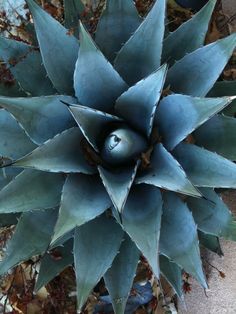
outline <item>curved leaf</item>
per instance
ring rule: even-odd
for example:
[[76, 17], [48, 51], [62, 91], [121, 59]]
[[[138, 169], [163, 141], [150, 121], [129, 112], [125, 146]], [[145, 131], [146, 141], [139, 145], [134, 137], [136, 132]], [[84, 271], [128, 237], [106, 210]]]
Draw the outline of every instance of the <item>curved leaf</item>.
[[233, 34], [225, 38], [203, 47], [187, 55], [175, 63], [168, 72], [166, 84], [169, 85], [172, 91], [192, 96], [204, 97], [210, 90], [223, 70], [232, 54], [236, 45], [236, 34]]
[[125, 43], [138, 27], [142, 21], [138, 14], [133, 1], [129, 0], [124, 1], [122, 0], [108, 0], [106, 3], [106, 7], [98, 23], [96, 31], [96, 35], [95, 40], [101, 50], [109, 61], [111, 62], [115, 59], [116, 54], [120, 49], [124, 43]]
[[160, 242], [160, 253], [168, 257], [174, 262], [197, 279], [201, 283], [204, 288], [207, 288], [205, 277], [203, 273], [198, 242], [197, 229], [192, 216], [187, 206], [178, 196], [173, 193], [165, 193], [164, 198], [164, 203], [162, 220]]
[[143, 184], [134, 186], [130, 193], [123, 211], [122, 216], [122, 221], [124, 229], [135, 243], [139, 249], [146, 258], [152, 269], [156, 277], [159, 278], [159, 260], [158, 256], [159, 246], [159, 239], [161, 223], [162, 207], [162, 199], [161, 195], [160, 190], [155, 187]]
[[[119, 249], [123, 235], [123, 231], [113, 218], [109, 217], [105, 214], [104, 214], [99, 217], [77, 228], [75, 235], [74, 248], [75, 267], [77, 286], [77, 294], [78, 310], [80, 310], [88, 297], [90, 292], [102, 277], [111, 265]], [[91, 252], [93, 252], [93, 258], [91, 258]]]
[[215, 236], [208, 234], [206, 234], [200, 231], [198, 231], [198, 235], [200, 244], [204, 247], [213, 252], [219, 255], [219, 256], [223, 256], [224, 255], [221, 248], [219, 240], [219, 238]]
[[132, 85], [158, 69], [160, 65], [162, 49], [162, 45], [165, 28], [165, 10], [166, 0], [157, 0], [153, 7], [145, 19], [136, 31], [124, 45], [118, 53], [114, 63], [116, 69], [128, 84]]
[[107, 112], [112, 112], [115, 101], [127, 88], [126, 84], [112, 66], [98, 49], [90, 36], [81, 23], [80, 32], [80, 47], [78, 59], [76, 65], [74, 76], [74, 83], [75, 93], [78, 100], [82, 105]]
[[15, 213], [12, 213], [8, 214], [0, 214], [0, 226], [1, 228], [8, 227], [14, 225], [16, 225], [18, 222], [18, 220], [20, 216], [20, 214]]
[[17, 175], [21, 172], [21, 169], [20, 169], [9, 167], [5, 168], [0, 169], [0, 190], [5, 186]]
[[34, 23], [42, 57], [47, 73], [55, 88], [61, 93], [66, 93], [70, 95], [74, 95], [73, 86], [73, 76], [75, 65], [78, 55], [79, 43], [77, 39], [69, 34], [67, 30], [60, 23], [50, 16], [47, 12], [42, 9], [32, 0], [26, 0], [26, 1], [33, 16]]
[[52, 208], [58, 206], [60, 202], [61, 192], [64, 181], [63, 175], [58, 174], [46, 173], [33, 170], [26, 170], [21, 173], [15, 177], [16, 178], [3, 188], [0, 192], [0, 213], [9, 213], [30, 211], [40, 209]]
[[19, 97], [26, 96], [26, 94], [20, 87], [18, 83], [17, 83], [14, 79], [13, 84], [8, 84], [8, 82], [0, 82], [0, 95], [10, 97], [8, 96], [15, 97]]
[[181, 143], [174, 149], [173, 153], [176, 158], [183, 167], [191, 181], [195, 186], [205, 187], [220, 188], [236, 188], [236, 164], [216, 154], [204, 149], [194, 145], [190, 144]]
[[86, 11], [85, 5], [83, 4], [82, 0], [64, 0], [64, 9], [65, 23], [65, 27], [73, 32], [74, 36], [78, 37], [79, 33], [79, 19], [81, 19]]
[[165, 145], [167, 149], [171, 150], [197, 128], [208, 120], [214, 115], [228, 105], [232, 101], [232, 97], [218, 98], [199, 98], [176, 94], [165, 97], [162, 101], [161, 101], [156, 113], [156, 120]]
[[68, 176], [62, 191], [62, 196], [58, 219], [55, 227], [54, 234], [52, 242], [54, 242], [65, 234], [76, 227], [81, 225], [93, 219], [101, 214], [111, 206], [111, 202], [98, 176], [90, 176], [81, 174], [77, 174]]

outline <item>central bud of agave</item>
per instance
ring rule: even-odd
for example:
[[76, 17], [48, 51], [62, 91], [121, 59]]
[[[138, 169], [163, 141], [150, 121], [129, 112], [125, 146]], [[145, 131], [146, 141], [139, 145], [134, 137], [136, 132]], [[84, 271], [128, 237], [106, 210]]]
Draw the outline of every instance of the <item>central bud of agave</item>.
[[129, 163], [129, 162], [133, 161], [139, 157], [139, 155], [147, 149], [147, 141], [143, 136], [139, 134], [127, 127], [123, 127], [112, 131], [106, 138], [102, 150], [102, 156], [103, 160], [113, 165]]

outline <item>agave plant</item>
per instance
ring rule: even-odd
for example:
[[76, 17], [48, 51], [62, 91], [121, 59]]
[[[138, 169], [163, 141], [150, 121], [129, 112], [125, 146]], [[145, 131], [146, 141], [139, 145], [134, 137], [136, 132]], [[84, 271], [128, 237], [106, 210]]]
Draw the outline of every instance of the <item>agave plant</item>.
[[[40, 270], [35, 290], [39, 289], [69, 265], [74, 265], [77, 282], [78, 311], [82, 308], [94, 286], [103, 278], [111, 298], [115, 313], [123, 313], [141, 253], [145, 257], [157, 279], [162, 274], [174, 288], [178, 296], [182, 297], [182, 270], [186, 271], [198, 280], [203, 287], [207, 287], [200, 256], [199, 243], [220, 254], [219, 237], [236, 240], [236, 225], [231, 213], [218, 194], [218, 188], [236, 188], [236, 166], [233, 162], [236, 158], [235, 142], [236, 120], [227, 115], [236, 104], [231, 105], [230, 110], [225, 109], [235, 98], [231, 96], [215, 97], [224, 94], [216, 82], [231, 56], [236, 45], [236, 33], [203, 47], [212, 13], [216, 0], [210, 0], [198, 13], [172, 33], [168, 33], [165, 27], [166, 0], [157, 0], [144, 20], [139, 17], [132, 0], [108, 0], [97, 27], [95, 38], [91, 37], [82, 24], [75, 22], [80, 1], [65, 1], [66, 24], [69, 29], [72, 24], [76, 35], [79, 27], [79, 39], [42, 9], [32, 0], [26, 0], [33, 17], [39, 48], [24, 43], [0, 37], [0, 56], [6, 63], [20, 86], [19, 90], [14, 89], [14, 97], [0, 96], [0, 150], [2, 157], [2, 170], [0, 200], [1, 225], [17, 224], [14, 234], [7, 246], [6, 254], [0, 265], [0, 273], [4, 274], [15, 265], [36, 255], [42, 255]], [[56, 260], [51, 257], [50, 250], [57, 247], [62, 257]]]

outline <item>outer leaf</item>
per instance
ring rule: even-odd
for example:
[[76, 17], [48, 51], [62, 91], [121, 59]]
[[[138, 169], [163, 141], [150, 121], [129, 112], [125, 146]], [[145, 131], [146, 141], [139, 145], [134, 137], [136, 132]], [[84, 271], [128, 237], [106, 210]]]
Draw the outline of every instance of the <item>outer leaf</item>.
[[82, 133], [83, 133], [87, 140], [93, 147], [97, 151], [99, 151], [98, 147], [104, 144], [98, 141], [101, 140], [102, 135], [112, 123], [120, 122], [121, 120], [117, 117], [97, 110], [82, 106], [76, 105], [78, 106], [70, 106], [70, 110]]
[[111, 62], [113, 61], [117, 53], [125, 42], [128, 40], [132, 33], [137, 29], [141, 22], [141, 19], [138, 14], [134, 4], [132, 0], [123, 1], [121, 0], [108, 0], [106, 3], [106, 7], [101, 17], [97, 26], [96, 33], [96, 42], [108, 60]]
[[33, 47], [26, 44], [25, 43], [2, 37], [0, 37], [0, 57], [7, 63], [9, 67], [11, 72], [24, 90], [29, 93], [36, 96], [52, 94], [55, 92], [50, 81], [46, 76], [46, 72], [42, 64], [42, 59], [40, 53]]
[[10, 213], [12, 214], [0, 214], [0, 226], [1, 228], [6, 227], [13, 226], [11, 225], [16, 225], [18, 221], [18, 219], [20, 216], [21, 215], [14, 213]]
[[134, 86], [124, 93], [117, 99], [115, 109], [117, 113], [127, 121], [135, 128], [142, 132], [147, 136], [150, 136], [152, 130], [153, 122], [158, 101], [159, 101], [164, 83], [165, 78], [167, 69], [166, 64], [159, 69], [155, 72], [139, 82]]
[[11, 268], [15, 266], [19, 263], [25, 261], [34, 256], [44, 253], [47, 249], [50, 240], [57, 214], [56, 210], [49, 209], [46, 211], [38, 211], [26, 213], [22, 214], [15, 231], [13, 236], [7, 244], [6, 254], [3, 260], [0, 264], [0, 274], [4, 274]]
[[[73, 252], [72, 254], [73, 246], [73, 241], [72, 239], [68, 241], [62, 246], [58, 247], [52, 251], [52, 254], [48, 253], [41, 258], [40, 268], [37, 280], [35, 287], [35, 291], [37, 291], [44, 286], [49, 283], [52, 279], [58, 275], [68, 266], [73, 264]], [[55, 252], [58, 257], [59, 258], [55, 258], [54, 256]]]
[[4, 96], [19, 97], [26, 96], [25, 92], [22, 90], [20, 88], [19, 84], [15, 81], [13, 81], [13, 85], [11, 85], [6, 82], [4, 83], [5, 82], [0, 83], [0, 95]]
[[109, 268], [104, 277], [105, 283], [112, 300], [113, 307], [116, 314], [124, 314], [126, 305], [136, 271], [137, 266], [139, 259], [140, 253], [136, 246], [127, 235], [121, 245], [119, 254], [115, 258], [110, 269]]
[[56, 207], [60, 201], [60, 196], [62, 188], [64, 181], [63, 175], [57, 174], [39, 172], [34, 170], [26, 170], [21, 173], [12, 181], [7, 185], [0, 191], [0, 212], [3, 213], [21, 212], [30, 211], [38, 209], [43, 209]]
[[[177, 30], [172, 33], [165, 39], [163, 43], [163, 47], [162, 62], [168, 62], [168, 64], [172, 64], [176, 61], [182, 58], [187, 54], [203, 46], [205, 38], [208, 28], [212, 13], [216, 3], [216, 0], [210, 0], [202, 9], [189, 20], [181, 25]], [[183, 42], [185, 43], [183, 46]]]
[[61, 205], [60, 207], [58, 220], [55, 229], [53, 238], [53, 242], [77, 226], [79, 226], [93, 219], [97, 216], [101, 214], [107, 209], [111, 206], [111, 202], [98, 176], [90, 176], [79, 174], [75, 175], [70, 175], [66, 181], [62, 193]]
[[61, 93], [74, 94], [73, 87], [73, 74], [76, 61], [78, 54], [79, 44], [77, 39], [69, 34], [67, 30], [57, 21], [53, 18], [45, 11], [38, 6], [33, 0], [26, 0], [34, 19], [34, 23], [42, 57], [47, 73], [55, 88]]
[[198, 197], [202, 195], [199, 192], [192, 184], [188, 179], [184, 171], [180, 165], [165, 148], [161, 144], [157, 144], [154, 148], [152, 154], [149, 168], [141, 173], [136, 179], [137, 184], [144, 183], [149, 184], [165, 189], [177, 192], [188, 195], [196, 196]]
[[230, 103], [232, 99], [231, 97], [219, 98], [194, 98], [189, 96], [181, 95], [176, 94], [168, 96], [163, 99], [158, 107], [156, 115], [157, 123], [164, 141], [165, 146], [170, 150], [171, 150], [185, 138], [197, 128], [202, 124], [208, 120], [214, 115], [225, 107]]
[[203, 194], [208, 199], [195, 200], [197, 199], [189, 198], [187, 199], [187, 203], [192, 212], [195, 221], [198, 226], [198, 229], [205, 233], [217, 236], [218, 237], [223, 237], [231, 240], [236, 241], [236, 221], [234, 221], [232, 214], [229, 210], [226, 205], [218, 195], [211, 189], [205, 188], [201, 190]]
[[52, 139], [47, 141], [42, 145], [37, 148], [29, 154], [18, 160], [14, 162], [14, 166], [27, 168], [31, 168], [45, 171], [54, 172], [63, 172], [67, 173], [76, 172], [80, 172], [88, 174], [94, 173], [96, 169], [89, 165], [85, 158], [82, 145], [83, 136], [78, 127], [74, 127], [63, 132], [57, 135]]
[[29, 152], [37, 146], [29, 140], [31, 139], [26, 136], [25, 132], [21, 129], [16, 121], [8, 112], [3, 109], [0, 109], [0, 156], [4, 156], [10, 158], [18, 158], [25, 154]]
[[78, 37], [79, 33], [79, 18], [81, 18], [83, 14], [86, 10], [84, 5], [82, 1], [80, 0], [64, 0], [64, 7], [65, 23], [65, 27], [70, 30], [72, 30], [74, 35], [77, 37]]
[[219, 255], [219, 256], [223, 256], [224, 255], [221, 248], [219, 240], [219, 238], [215, 236], [208, 234], [206, 234], [200, 231], [198, 231], [199, 241], [201, 245], [213, 252]]
[[216, 81], [226, 65], [233, 52], [236, 45], [236, 34], [233, 34], [225, 38], [203, 47], [187, 55], [177, 62], [174, 65], [169, 71], [167, 77], [167, 85], [170, 85], [172, 91], [188, 95], [202, 97], [208, 93]]
[[126, 84], [112, 66], [98, 49], [90, 36], [81, 24], [80, 30], [81, 42], [78, 59], [76, 63], [76, 67], [74, 77], [74, 83], [75, 93], [79, 101], [82, 105], [108, 112], [112, 112], [115, 101], [127, 88]]
[[198, 244], [197, 229], [192, 216], [187, 206], [181, 200], [178, 196], [173, 193], [166, 193], [164, 197], [164, 204], [161, 230], [160, 245], [160, 252], [164, 255], [168, 257], [186, 271], [192, 275], [201, 283], [203, 287], [207, 288], [207, 286], [202, 269], [199, 247]]
[[180, 267], [176, 264], [169, 260], [166, 256], [162, 255], [160, 255], [160, 267], [161, 273], [170, 284], [173, 288], [176, 293], [181, 300], [183, 297], [183, 293], [182, 286], [183, 282], [182, 277], [182, 271]]
[[126, 42], [117, 55], [115, 62], [115, 67], [124, 79], [129, 85], [132, 85], [158, 69], [161, 60], [162, 46], [165, 28], [164, 22], [165, 16], [165, 0], [157, 0], [148, 15], [130, 39]]
[[133, 187], [126, 203], [122, 216], [122, 220], [125, 231], [126, 231], [142, 253], [147, 259], [153, 271], [157, 278], [159, 278], [159, 272], [160, 274], [159, 265], [158, 255], [159, 247], [159, 237], [161, 224], [162, 206], [162, 199], [160, 191], [156, 188], [152, 186], [144, 185], [139, 185]]
[[0, 189], [1, 189], [6, 185], [17, 175], [22, 171], [19, 169], [14, 168], [10, 167], [6, 167], [8, 168], [4, 168], [0, 169]]
[[67, 107], [60, 102], [62, 101], [73, 102], [77, 101], [74, 98], [65, 96], [56, 96], [37, 97], [29, 98], [14, 98], [0, 97], [0, 105], [11, 113], [21, 125], [27, 133], [32, 140], [37, 144], [41, 144], [45, 141], [66, 129], [71, 127], [75, 125], [74, 121], [69, 112]]
[[214, 152], [216, 152], [221, 155], [225, 157], [234, 161], [236, 160], [236, 118], [227, 117], [222, 115], [217, 115], [210, 120], [194, 132], [194, 139], [196, 140], [196, 144]]
[[[77, 294], [78, 310], [80, 310], [88, 297], [90, 292], [111, 265], [119, 249], [123, 235], [123, 231], [120, 226], [116, 223], [114, 219], [103, 214], [103, 215], [79, 227], [75, 234], [74, 250], [77, 287]], [[91, 252], [93, 252], [93, 258], [91, 258]], [[95, 241], [94, 235], [96, 237]]]
[[191, 181], [195, 186], [208, 187], [217, 188], [215, 187], [228, 188], [236, 188], [236, 165], [232, 162], [216, 154], [194, 145], [181, 143], [176, 148], [173, 153], [174, 155], [183, 167]]
[[104, 168], [100, 166], [98, 168], [100, 176], [105, 187], [116, 209], [121, 213], [123, 209], [127, 199], [129, 192], [133, 182], [136, 175], [139, 164], [139, 162], [137, 162], [135, 166], [125, 167], [115, 170], [111, 171]]

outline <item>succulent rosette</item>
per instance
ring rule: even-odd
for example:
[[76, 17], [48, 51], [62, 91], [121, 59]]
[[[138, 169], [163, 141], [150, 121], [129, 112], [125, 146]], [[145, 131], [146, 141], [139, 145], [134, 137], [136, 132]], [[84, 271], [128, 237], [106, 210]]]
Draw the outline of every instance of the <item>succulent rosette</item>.
[[[38, 47], [0, 37], [0, 56], [8, 65], [20, 88], [12, 87], [10, 94], [1, 85], [0, 109], [0, 151], [2, 158], [2, 170], [0, 200], [1, 226], [17, 224], [13, 237], [8, 243], [5, 256], [0, 265], [0, 273], [3, 274], [19, 263], [36, 255], [43, 255], [36, 288], [42, 287], [66, 267], [73, 264], [76, 272], [78, 309], [82, 308], [94, 286], [103, 276], [116, 313], [123, 313], [141, 253], [145, 257], [157, 279], [162, 274], [174, 288], [178, 296], [182, 297], [182, 270], [186, 271], [198, 280], [203, 287], [207, 287], [200, 256], [199, 243], [221, 255], [219, 237], [236, 240], [236, 225], [231, 213], [218, 194], [218, 188], [236, 188], [236, 166], [233, 162], [236, 158], [235, 140], [236, 120], [229, 116], [235, 109], [233, 81], [229, 90], [227, 82], [216, 82], [231, 56], [236, 45], [236, 33], [204, 46], [205, 37], [216, 1], [210, 0], [198, 13], [172, 33], [165, 28], [166, 0], [157, 0], [144, 20], [140, 18], [132, 0], [108, 0], [97, 27], [95, 37], [91, 37], [82, 24], [77, 25], [76, 18], [79, 1], [65, 1], [65, 24], [67, 28], [74, 27], [74, 34], [79, 33], [79, 39], [42, 9], [32, 0], [26, 0], [33, 17]], [[50, 250], [56, 247], [61, 253], [61, 260], [51, 259]]]

